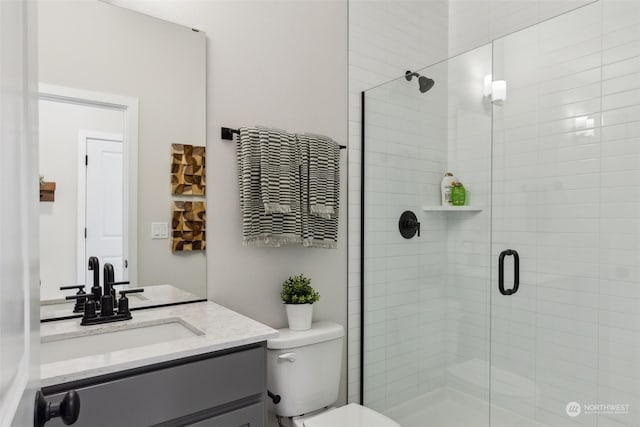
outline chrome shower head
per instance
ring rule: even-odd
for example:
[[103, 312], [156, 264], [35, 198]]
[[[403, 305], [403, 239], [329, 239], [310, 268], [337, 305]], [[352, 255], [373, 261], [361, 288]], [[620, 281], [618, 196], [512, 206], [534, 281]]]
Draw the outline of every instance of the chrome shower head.
[[418, 77], [419, 89], [422, 94], [430, 90], [434, 86], [435, 82], [434, 80], [424, 76], [421, 76], [419, 73], [408, 71], [405, 72], [405, 77], [407, 81], [411, 81], [414, 76]]

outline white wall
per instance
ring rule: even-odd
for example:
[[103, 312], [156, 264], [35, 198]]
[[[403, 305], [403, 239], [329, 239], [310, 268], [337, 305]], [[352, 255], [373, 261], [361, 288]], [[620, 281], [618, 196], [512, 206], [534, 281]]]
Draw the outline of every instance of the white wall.
[[449, 46], [448, 51], [450, 57], [483, 45], [506, 35], [556, 16], [589, 3], [595, 0], [449, 0]]
[[[333, 321], [347, 326], [347, 273], [346, 269], [347, 245], [347, 151], [342, 151], [342, 190], [338, 249], [324, 250], [298, 247], [264, 248], [243, 247], [241, 241], [241, 219], [236, 172], [236, 152], [234, 143], [223, 141], [219, 137], [221, 126], [237, 127], [258, 124], [303, 132], [313, 132], [328, 135], [343, 144], [347, 145], [347, 6], [345, 1], [259, 1], [163, 2], [122, 0], [115, 3], [174, 22], [201, 29], [207, 36], [207, 111], [208, 155], [207, 266], [208, 298], [273, 327], [285, 327], [286, 317], [278, 295], [281, 284], [288, 276], [301, 272], [312, 278], [322, 298], [314, 307], [314, 319]], [[344, 402], [346, 393], [346, 376], [344, 374], [339, 402]]]
[[200, 252], [172, 253], [169, 239], [151, 240], [151, 222], [171, 222], [171, 201], [177, 198], [170, 195], [170, 152], [172, 143], [205, 145], [205, 87], [206, 83], [205, 36], [188, 28], [108, 5], [96, 0], [67, 1], [61, 0], [46, 0], [38, 2], [39, 50], [39, 82], [135, 98], [139, 100], [138, 181], [138, 280], [141, 286], [168, 283], [204, 297], [206, 277], [206, 255]]
[[40, 155], [39, 174], [44, 176], [46, 181], [56, 181], [55, 202], [40, 202], [40, 263], [41, 297], [44, 300], [64, 297], [70, 293], [59, 291], [59, 286], [77, 284], [77, 274], [76, 261], [77, 257], [78, 185], [78, 168], [80, 167], [78, 138], [80, 130], [117, 134], [123, 135], [124, 116], [122, 111], [51, 101], [39, 100], [39, 151]]

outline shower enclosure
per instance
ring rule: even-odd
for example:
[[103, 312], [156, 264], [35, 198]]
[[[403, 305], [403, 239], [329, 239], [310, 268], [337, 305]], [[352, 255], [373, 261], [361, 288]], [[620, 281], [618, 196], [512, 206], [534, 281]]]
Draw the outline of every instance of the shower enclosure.
[[[640, 427], [640, 2], [602, 0], [499, 39], [481, 47], [417, 71], [436, 83], [425, 94], [404, 76], [363, 93], [363, 290], [362, 391], [363, 403], [394, 418], [404, 427], [566, 427]], [[466, 206], [441, 206], [440, 180], [450, 170], [467, 188]], [[418, 223], [398, 220], [405, 210], [414, 212]], [[415, 230], [411, 239], [400, 234], [400, 228]]]

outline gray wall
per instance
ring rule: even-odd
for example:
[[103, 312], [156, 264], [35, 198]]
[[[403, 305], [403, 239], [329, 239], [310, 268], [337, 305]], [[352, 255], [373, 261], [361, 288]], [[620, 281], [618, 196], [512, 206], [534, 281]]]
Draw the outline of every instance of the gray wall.
[[[234, 143], [221, 141], [219, 134], [221, 126], [235, 127], [258, 124], [302, 132], [313, 132], [328, 135], [343, 144], [347, 144], [347, 1], [221, 1], [201, 2], [118, 0], [117, 4], [188, 26], [194, 26], [207, 34], [208, 190], [208, 249], [207, 258], [209, 299], [276, 328], [286, 326], [286, 316], [279, 295], [281, 282], [292, 274], [303, 273], [313, 279], [313, 284], [321, 293], [321, 300], [315, 305], [314, 320], [329, 320], [347, 326], [347, 153], [342, 151], [342, 208], [340, 214], [339, 243], [337, 250], [312, 249], [299, 247], [265, 248], [243, 247], [241, 241], [241, 219], [235, 161], [236, 152]], [[343, 363], [343, 378], [339, 402], [344, 402], [346, 394], [346, 356]]]
[[39, 82], [139, 98], [138, 233], [138, 276], [140, 285], [147, 285], [168, 283], [205, 296], [206, 260], [204, 253], [172, 253], [169, 240], [151, 240], [151, 222], [171, 222], [171, 215], [170, 174], [170, 143], [183, 143], [203, 146], [206, 142], [205, 131], [205, 36], [190, 29], [93, 0], [39, 2]]

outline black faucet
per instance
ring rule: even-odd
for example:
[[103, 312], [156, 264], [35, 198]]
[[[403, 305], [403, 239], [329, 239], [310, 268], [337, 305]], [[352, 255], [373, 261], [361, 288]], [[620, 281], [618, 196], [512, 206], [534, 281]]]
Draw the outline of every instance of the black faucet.
[[103, 280], [104, 288], [104, 292], [101, 299], [101, 316], [110, 316], [114, 314], [114, 298], [112, 292], [114, 280], [114, 269], [111, 263], [105, 263], [103, 270], [104, 272]]
[[93, 272], [93, 285], [91, 289], [91, 292], [93, 296], [93, 300], [96, 304], [96, 308], [99, 309], [100, 307], [102, 292], [102, 288], [100, 287], [99, 274], [99, 261], [97, 257], [91, 256], [88, 261], [88, 269]]
[[[106, 262], [103, 268], [104, 291], [101, 297], [101, 307], [99, 316], [96, 312], [96, 307], [94, 294], [87, 295], [88, 300], [84, 305], [84, 315], [80, 325], [90, 325], [128, 320], [132, 318], [126, 294], [144, 292], [142, 288], [124, 290], [120, 291], [121, 298], [118, 301], [118, 310], [115, 309], [116, 300], [114, 285], [130, 284], [128, 281], [120, 282], [114, 282], [115, 275], [113, 265]], [[71, 296], [66, 299], [74, 299], [78, 296]]]

